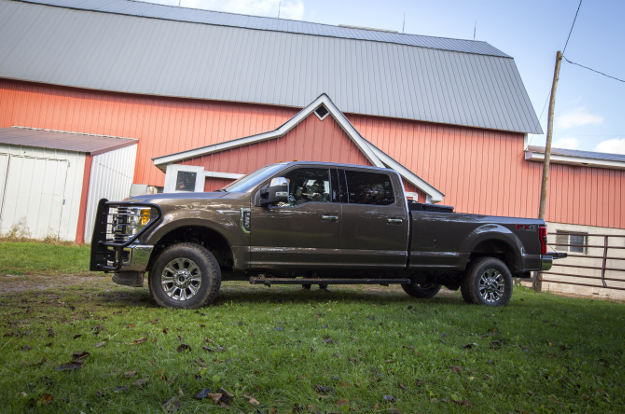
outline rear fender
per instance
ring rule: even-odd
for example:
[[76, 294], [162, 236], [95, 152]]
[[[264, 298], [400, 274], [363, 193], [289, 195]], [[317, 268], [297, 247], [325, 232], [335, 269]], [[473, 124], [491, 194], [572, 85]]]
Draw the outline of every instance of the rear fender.
[[[496, 241], [506, 244], [513, 252], [516, 266], [522, 266], [525, 253], [525, 249], [519, 238], [509, 229], [499, 224], [485, 224], [474, 229], [462, 243], [460, 249], [461, 252], [466, 253], [465, 258], [468, 259], [478, 245], [487, 241]], [[464, 266], [466, 269], [466, 260]]]

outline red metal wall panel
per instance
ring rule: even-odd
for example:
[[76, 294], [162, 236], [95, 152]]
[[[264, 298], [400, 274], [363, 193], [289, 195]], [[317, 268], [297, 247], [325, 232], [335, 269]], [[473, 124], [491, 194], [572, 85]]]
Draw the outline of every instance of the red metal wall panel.
[[[296, 114], [298, 110], [258, 105], [140, 96], [75, 89], [0, 79], [0, 127], [23, 126], [139, 138], [134, 183], [161, 186], [165, 175], [153, 165], [151, 158], [273, 130]], [[349, 119], [363, 136], [445, 194], [443, 204], [452, 205], [460, 212], [536, 217], [539, 203], [542, 164], [524, 160], [523, 136], [519, 134], [405, 120], [378, 118], [347, 114]], [[625, 228], [625, 171], [598, 169], [552, 164], [547, 214], [547, 221], [599, 226]], [[363, 163], [363, 156], [356, 150], [343, 146], [344, 140], [338, 140], [339, 147], [328, 137], [338, 133], [335, 123], [306, 123], [298, 125], [297, 138], [284, 145], [277, 140], [244, 150], [245, 156], [234, 160], [223, 154], [220, 163], [206, 169], [221, 171], [237, 167], [237, 173], [248, 172], [250, 168], [272, 162], [297, 158]]]
[[364, 155], [331, 116], [326, 117], [322, 122], [316, 115], [311, 114], [294, 128], [282, 137], [201, 157], [183, 162], [182, 164], [203, 166], [206, 171], [212, 171], [247, 174], [261, 167], [275, 162], [297, 160], [339, 162], [364, 165], [371, 165]]

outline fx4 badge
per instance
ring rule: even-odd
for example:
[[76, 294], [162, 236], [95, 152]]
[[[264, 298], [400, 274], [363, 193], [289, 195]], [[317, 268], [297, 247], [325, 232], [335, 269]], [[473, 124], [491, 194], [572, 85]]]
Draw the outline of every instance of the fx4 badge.
[[532, 224], [525, 225], [523, 224], [517, 224], [516, 227], [517, 230], [530, 231], [534, 231], [534, 233], [537, 229], [537, 226]]

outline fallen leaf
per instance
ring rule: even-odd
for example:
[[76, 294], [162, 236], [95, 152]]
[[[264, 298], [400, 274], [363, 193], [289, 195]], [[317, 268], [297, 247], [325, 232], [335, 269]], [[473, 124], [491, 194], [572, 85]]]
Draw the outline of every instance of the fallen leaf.
[[80, 360], [90, 356], [90, 353], [89, 353], [85, 351], [75, 351], [77, 352], [73, 352], [72, 357], [75, 361]]
[[127, 328], [131, 328], [129, 329], [135, 328], [135, 325], [133, 324], [129, 324], [125, 327]]
[[476, 347], [479, 345], [476, 343], [468, 343], [470, 344], [463, 345], [462, 348], [470, 349], [475, 346]]
[[426, 382], [422, 379], [418, 378], [416, 382], [416, 385], [419, 386], [419, 387], [424, 385], [425, 383]]
[[553, 397], [550, 395], [547, 396], [547, 397], [558, 404], [561, 404], [561, 402], [557, 400]]
[[388, 413], [391, 414], [404, 414], [401, 411], [393, 407], [391, 407], [388, 409]]
[[274, 330], [277, 331], [281, 331], [285, 328], [281, 327], [275, 327]]
[[191, 350], [192, 350], [190, 346], [186, 344], [181, 344], [177, 349], [176, 348], [177, 352], [181, 353], [185, 351], [191, 352]]
[[162, 330], [163, 334], [168, 334], [168, 328], [165, 328]]
[[76, 339], [81, 337], [83, 335], [81, 334], [77, 334], [73, 336], [73, 339]]
[[213, 352], [213, 349], [210, 348], [205, 346], [202, 346], [202, 349], [206, 350], [208, 352]]
[[256, 406], [260, 405], [259, 401], [252, 397], [250, 397], [248, 401], [249, 404]]
[[218, 404], [220, 401], [222, 397], [222, 394], [220, 393], [208, 393], [208, 397], [210, 397], [215, 404]]
[[337, 402], [338, 407], [339, 406], [346, 405], [348, 404], [348, 401], [344, 398], [340, 398]]
[[41, 402], [46, 405], [52, 403], [54, 399], [53, 400], [53, 396], [50, 394], [42, 394], [40, 398]]
[[28, 396], [24, 391], [20, 391], [22, 392], [18, 393], [18, 397], [19, 396], [23, 398], [27, 398]]
[[384, 395], [384, 400], [390, 402], [395, 402], [396, 400], [396, 398], [394, 396], [390, 395]]
[[453, 373], [458, 373], [462, 372], [462, 366], [452, 366], [450, 367]]
[[136, 344], [140, 344], [144, 342], [149, 338], [146, 337], [142, 337], [133, 341], [135, 345]]
[[48, 331], [48, 335], [49, 337], [53, 337], [57, 335], [55, 331], [51, 328], [49, 328]]
[[112, 390], [116, 393], [120, 393], [128, 390], [128, 387], [126, 386], [118, 386], [120, 387], [116, 387]]
[[106, 346], [106, 342], [104, 341], [97, 343], [95, 345], [96, 348]]
[[74, 361], [63, 364], [56, 368], [57, 371], [70, 371], [79, 369], [82, 367], [83, 361], [81, 360], [77, 360], [79, 361]]
[[24, 346], [23, 345], [22, 350], [27, 351], [34, 349], [30, 346]]
[[211, 391], [211, 390], [207, 388], [204, 388], [198, 392], [195, 396], [194, 398], [197, 399], [202, 399], [206, 398], [210, 395]]
[[148, 383], [149, 379], [147, 378], [143, 378], [145, 379], [139, 379], [133, 383], [133, 386], [135, 386], [139, 388], [142, 388]]
[[471, 405], [469, 400], [455, 400], [451, 399], [450, 402], [467, 407], [468, 407]]
[[163, 410], [167, 411], [168, 412], [173, 412], [177, 411], [180, 406], [179, 396], [175, 396], [163, 404]]
[[404, 385], [401, 383], [399, 383], [399, 387], [403, 390], [408, 390], [408, 388]]
[[137, 371], [129, 371], [124, 373], [125, 377], [129, 378], [133, 376], [136, 376], [137, 375]]
[[333, 388], [328, 386], [329, 387], [325, 387], [320, 385], [315, 385], [315, 390], [319, 393], [323, 395], [327, 395], [329, 393], [333, 393], [335, 392]]

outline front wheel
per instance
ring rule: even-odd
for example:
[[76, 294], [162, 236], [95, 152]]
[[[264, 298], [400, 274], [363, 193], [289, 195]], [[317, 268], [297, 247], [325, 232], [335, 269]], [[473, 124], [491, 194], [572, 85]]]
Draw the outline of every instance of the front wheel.
[[155, 301], [159, 306], [164, 307], [191, 309], [210, 304], [216, 297], [219, 291], [221, 280], [221, 274], [219, 266], [214, 256], [206, 249], [200, 245], [189, 243], [179, 243], [165, 249], [156, 260], [150, 272], [148, 280], [150, 291]]
[[410, 283], [401, 284], [404, 291], [409, 295], [416, 298], [431, 298], [435, 296], [439, 291], [442, 285], [434, 283], [428, 282], [419, 283], [414, 282]]
[[468, 304], [478, 304], [490, 306], [505, 306], [509, 301], [511, 297], [513, 288], [513, 282], [511, 274], [505, 263], [498, 259], [491, 257], [484, 257], [479, 259], [472, 265], [467, 273], [462, 280], [461, 291], [463, 298]]

